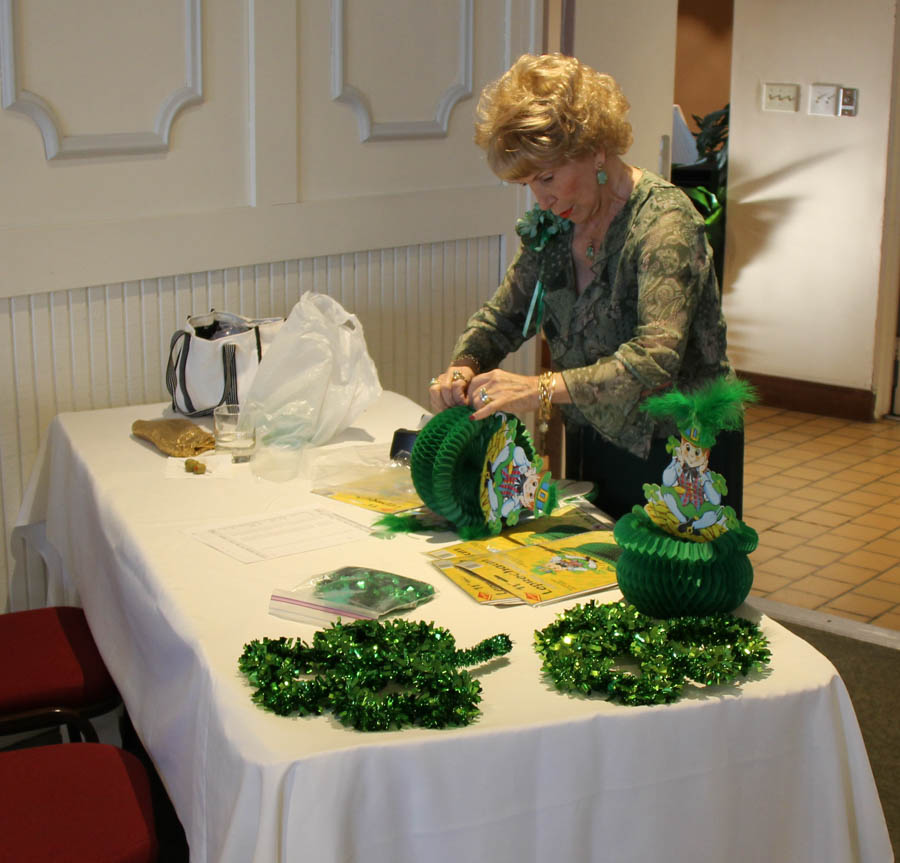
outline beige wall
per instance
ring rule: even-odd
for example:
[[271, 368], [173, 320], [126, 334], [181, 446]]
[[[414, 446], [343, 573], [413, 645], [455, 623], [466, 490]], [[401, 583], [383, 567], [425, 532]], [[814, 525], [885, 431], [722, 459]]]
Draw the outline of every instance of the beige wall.
[[[731, 358], [737, 367], [754, 372], [875, 391], [877, 412], [884, 413], [889, 407], [898, 282], [896, 185], [897, 151], [889, 145], [894, 104], [895, 0], [860, 0], [851, 4], [823, 4], [815, 0], [735, 0], [732, 72], [728, 227], [724, 289]], [[859, 115], [853, 119], [810, 116], [807, 112], [810, 83], [835, 83], [859, 89]], [[762, 85], [765, 81], [800, 84], [800, 110], [794, 114], [761, 110]]]
[[[720, 108], [732, 98], [730, 201], [725, 298], [732, 358], [744, 370], [876, 391], [878, 414], [889, 408], [897, 314], [897, 155], [890, 143], [890, 118], [896, 115], [894, 44], [895, 3], [867, 0], [850, 8], [803, 2], [720, 3], [715, 0], [680, 0], [674, 101], [682, 105], [686, 119]], [[810, 83], [837, 82], [861, 88], [860, 117], [835, 121], [807, 115]], [[759, 102], [763, 81], [785, 81], [801, 84], [801, 111], [788, 115], [761, 111]], [[735, 61], [732, 69], [732, 33]]]

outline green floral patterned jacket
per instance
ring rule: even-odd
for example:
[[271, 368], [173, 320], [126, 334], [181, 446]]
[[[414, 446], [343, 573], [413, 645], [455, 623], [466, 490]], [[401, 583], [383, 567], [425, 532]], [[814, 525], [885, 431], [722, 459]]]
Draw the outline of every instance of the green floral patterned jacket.
[[675, 385], [688, 391], [708, 379], [730, 371], [726, 353], [726, 331], [718, 285], [702, 220], [687, 197], [678, 189], [657, 176], [645, 171], [622, 210], [615, 216], [593, 262], [593, 279], [581, 296], [577, 296], [571, 230], [554, 235], [538, 253], [523, 243], [494, 296], [470, 318], [452, 353], [476, 357], [483, 371], [495, 367], [536, 331], [533, 320], [525, 336], [521, 333], [539, 276], [545, 288], [542, 328], [549, 344], [554, 369], [561, 371], [574, 403], [562, 407], [567, 426], [593, 426], [606, 440], [645, 458], [655, 431], [655, 421], [637, 409], [643, 397]]

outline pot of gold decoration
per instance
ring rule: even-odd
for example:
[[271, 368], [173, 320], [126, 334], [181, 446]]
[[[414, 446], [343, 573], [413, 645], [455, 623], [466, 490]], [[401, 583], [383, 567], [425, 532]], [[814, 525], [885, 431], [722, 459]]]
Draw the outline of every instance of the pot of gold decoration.
[[749, 594], [754, 575], [748, 556], [758, 544], [757, 532], [738, 519], [733, 509], [724, 502], [727, 489], [724, 477], [708, 469], [709, 454], [719, 431], [742, 428], [744, 405], [756, 399], [752, 386], [736, 378], [721, 377], [688, 394], [675, 390], [646, 400], [640, 408], [656, 418], [672, 417], [681, 436], [668, 438], [667, 449], [673, 458], [664, 470], [659, 484], [644, 484], [646, 505], [636, 507], [617, 522], [613, 536], [623, 551], [617, 563], [618, 584], [626, 600], [644, 614], [659, 618], [733, 611]]
[[465, 406], [455, 406], [438, 414], [419, 432], [410, 457], [412, 479], [417, 492], [427, 507], [450, 521], [462, 537], [466, 539], [498, 534], [504, 526], [516, 524], [524, 514], [548, 515], [556, 506], [559, 494], [549, 472], [543, 470], [543, 461], [537, 453], [528, 431], [516, 416], [499, 412], [479, 421], [470, 420], [471, 410]]

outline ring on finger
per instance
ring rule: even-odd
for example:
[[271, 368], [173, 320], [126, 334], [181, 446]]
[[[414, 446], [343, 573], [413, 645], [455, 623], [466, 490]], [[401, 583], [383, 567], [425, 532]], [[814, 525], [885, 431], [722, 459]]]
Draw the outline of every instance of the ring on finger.
[[479, 391], [479, 396], [483, 405], [487, 405], [492, 400], [487, 391], [486, 387], [482, 386]]
[[460, 380], [467, 381], [466, 376], [459, 370], [457, 369], [452, 372], [451, 379], [452, 381], [456, 381]]
[[432, 387], [438, 385], [439, 382], [437, 377], [433, 377], [430, 379], [429, 386]]

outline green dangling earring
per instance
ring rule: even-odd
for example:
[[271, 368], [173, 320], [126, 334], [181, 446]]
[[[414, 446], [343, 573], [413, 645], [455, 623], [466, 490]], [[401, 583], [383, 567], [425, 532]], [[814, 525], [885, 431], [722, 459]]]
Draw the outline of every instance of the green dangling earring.
[[608, 176], [603, 165], [596, 171], [596, 178], [597, 184], [602, 186], [606, 184], [608, 180]]

